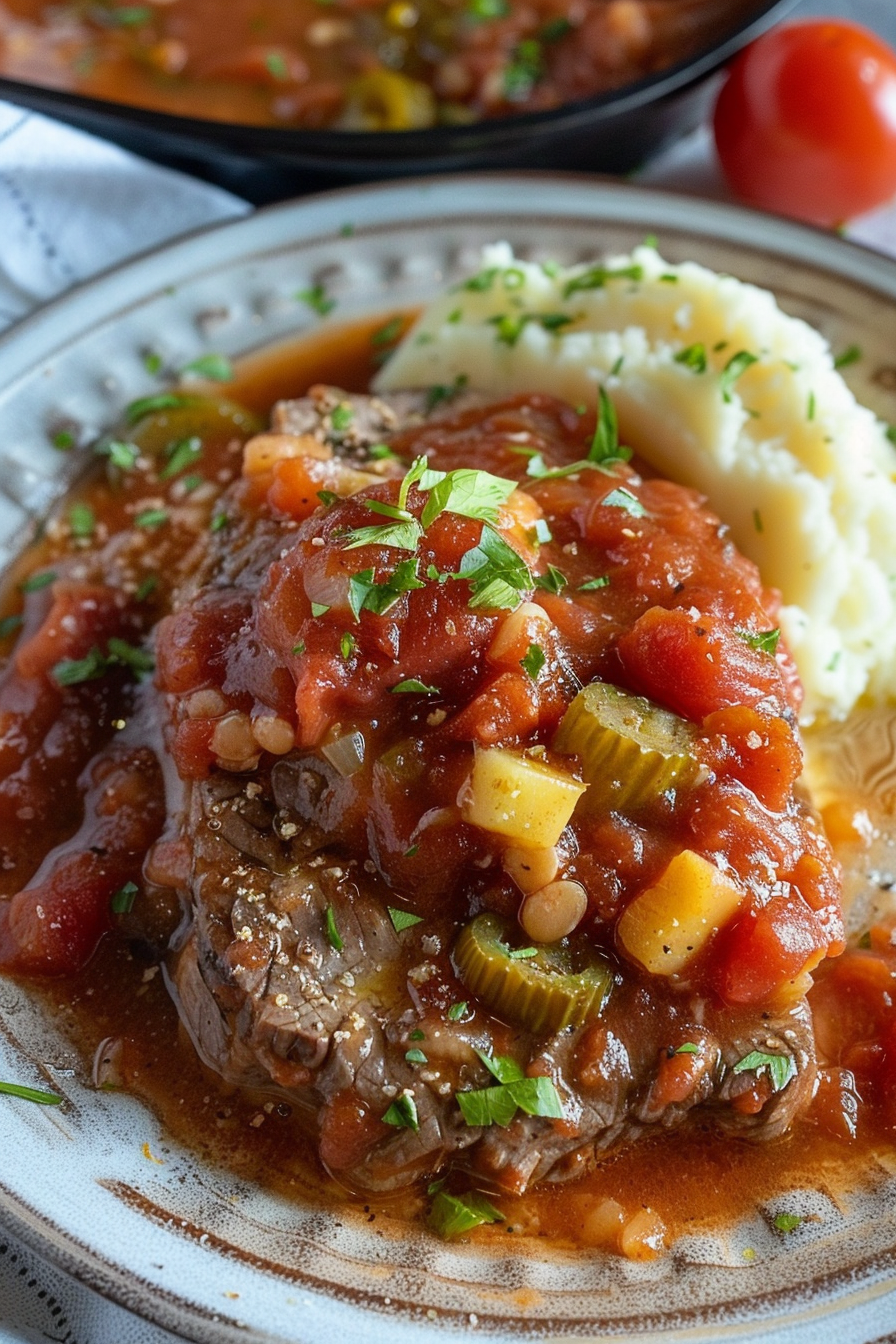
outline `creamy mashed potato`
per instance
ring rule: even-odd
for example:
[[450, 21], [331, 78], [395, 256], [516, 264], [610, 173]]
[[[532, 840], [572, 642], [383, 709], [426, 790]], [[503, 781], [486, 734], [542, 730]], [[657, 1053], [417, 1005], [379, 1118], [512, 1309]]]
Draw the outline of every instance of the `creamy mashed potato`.
[[692, 263], [671, 266], [649, 245], [591, 266], [555, 267], [522, 262], [503, 243], [486, 248], [480, 273], [430, 304], [377, 379], [378, 390], [455, 384], [500, 394], [540, 391], [592, 406], [603, 383], [616, 404], [623, 439], [661, 474], [699, 489], [730, 526], [737, 545], [758, 564], [765, 582], [782, 592], [781, 626], [798, 662], [806, 690], [805, 716], [843, 716], [861, 699], [884, 700], [896, 690], [896, 453], [875, 415], [859, 405], [834, 367], [829, 345], [815, 329], [781, 311], [770, 293]]

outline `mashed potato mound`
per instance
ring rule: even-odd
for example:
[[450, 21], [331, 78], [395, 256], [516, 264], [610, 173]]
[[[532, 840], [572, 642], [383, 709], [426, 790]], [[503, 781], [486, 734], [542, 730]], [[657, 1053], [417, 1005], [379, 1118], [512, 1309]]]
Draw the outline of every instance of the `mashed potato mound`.
[[730, 527], [738, 547], [758, 564], [765, 582], [782, 593], [781, 626], [799, 665], [806, 692], [805, 717], [843, 716], [861, 699], [881, 702], [896, 691], [896, 454], [880, 421], [857, 401], [835, 369], [830, 349], [818, 331], [779, 310], [772, 294], [691, 262], [671, 266], [649, 245], [589, 267], [529, 264], [515, 258], [506, 243], [485, 250], [482, 271], [429, 305], [377, 379], [378, 390], [455, 384], [501, 394], [542, 391], [578, 404], [594, 405], [598, 385], [605, 385], [617, 408], [622, 438], [661, 474], [699, 489]]

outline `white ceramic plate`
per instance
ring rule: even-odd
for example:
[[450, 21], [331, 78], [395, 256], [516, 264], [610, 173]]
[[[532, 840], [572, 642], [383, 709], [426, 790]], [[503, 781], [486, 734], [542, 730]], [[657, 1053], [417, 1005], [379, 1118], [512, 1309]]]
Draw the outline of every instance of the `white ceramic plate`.
[[[431, 1344], [473, 1330], [502, 1344], [529, 1334], [562, 1338], [769, 1340], [808, 1344], [835, 1333], [839, 1344], [869, 1344], [896, 1322], [896, 1181], [885, 1176], [874, 1193], [837, 1206], [823, 1191], [805, 1192], [804, 1207], [818, 1216], [783, 1240], [761, 1214], [724, 1236], [684, 1238], [666, 1259], [639, 1265], [589, 1253], [554, 1252], [520, 1241], [485, 1252], [398, 1230], [392, 1237], [340, 1216], [287, 1203], [200, 1161], [166, 1137], [151, 1114], [126, 1095], [94, 1092], [68, 1042], [13, 983], [0, 981], [0, 1076], [61, 1092], [66, 1104], [55, 1110], [4, 1100], [0, 1108], [0, 1206], [11, 1226], [52, 1260], [133, 1310], [202, 1344], [310, 1344], [349, 1336], [357, 1344]], [[131, 399], [151, 390], [141, 355], [151, 347], [176, 368], [210, 348], [237, 356], [318, 323], [295, 293], [321, 282], [337, 301], [336, 319], [417, 304], [474, 267], [481, 244], [505, 237], [522, 254], [569, 262], [629, 246], [654, 232], [670, 260], [695, 259], [774, 289], [783, 307], [819, 325], [838, 349], [857, 342], [865, 357], [848, 371], [857, 393], [885, 419], [896, 423], [896, 265], [827, 236], [726, 207], [581, 179], [530, 175], [432, 180], [338, 193], [271, 209], [180, 242], [81, 287], [0, 338], [0, 550], [8, 556], [77, 470], [77, 454], [60, 455], [48, 445], [54, 430], [74, 427], [85, 443]], [[165, 1165], [146, 1160], [144, 1143]]]

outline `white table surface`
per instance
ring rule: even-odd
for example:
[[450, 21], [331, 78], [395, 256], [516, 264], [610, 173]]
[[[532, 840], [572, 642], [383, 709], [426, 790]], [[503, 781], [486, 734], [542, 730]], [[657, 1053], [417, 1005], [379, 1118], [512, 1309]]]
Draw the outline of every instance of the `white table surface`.
[[[62, 1275], [4, 1233], [0, 1223], [0, 1344], [163, 1344], [177, 1344], [173, 1336], [139, 1320]], [[727, 192], [716, 165], [710, 136], [704, 129], [663, 155], [640, 175], [641, 180], [656, 186], [726, 200]], [[896, 47], [896, 0], [801, 0], [794, 16], [835, 15], [867, 24]], [[51, 267], [34, 288], [7, 280], [6, 313], [4, 309], [3, 278], [0, 274], [0, 326], [69, 281], [90, 272], [90, 257], [81, 257], [75, 240], [73, 244], [78, 260], [69, 264], [69, 270]], [[213, 191], [192, 192], [184, 182], [179, 227], [168, 226], [168, 233], [240, 211], [239, 203]], [[855, 240], [896, 256], [896, 200], [891, 205], [851, 224], [848, 232]], [[12, 241], [10, 205], [2, 196], [3, 176], [0, 172], [0, 269]], [[128, 253], [128, 234], [122, 226], [96, 266]], [[141, 247], [166, 237], [165, 220], [158, 220], [150, 233], [140, 237]], [[131, 186], [117, 203], [121, 213], [137, 209]], [[60, 193], [72, 187], [60, 177]], [[60, 215], [66, 215], [66, 201], [59, 200]], [[119, 214], [118, 224], [127, 225], [126, 213]], [[4, 133], [0, 125], [0, 150]]]

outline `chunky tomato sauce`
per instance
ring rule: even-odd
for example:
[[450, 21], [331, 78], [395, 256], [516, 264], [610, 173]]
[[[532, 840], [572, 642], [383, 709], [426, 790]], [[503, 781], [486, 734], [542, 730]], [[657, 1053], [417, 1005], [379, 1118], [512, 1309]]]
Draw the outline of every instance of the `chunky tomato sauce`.
[[228, 0], [226, 24], [214, 0], [169, 0], [165, 4], [123, 5], [114, 0], [49, 4], [44, 0], [4, 0], [0, 5], [0, 72], [8, 77], [171, 113], [258, 125], [332, 127], [348, 130], [407, 130], [554, 107], [625, 85], [678, 62], [718, 40], [757, 8], [757, 0], [540, 0], [523, 5], [516, 0], [320, 0]]
[[[674, 1136], [643, 1138], [593, 1165], [568, 1110], [554, 1128], [573, 1187], [528, 1190], [524, 1161], [490, 1151], [448, 1170], [450, 1192], [496, 1191], [506, 1225], [654, 1255], [685, 1218], [710, 1216], [682, 1175], [698, 1145], [717, 1170], [742, 1172], [722, 1211], [734, 1215], [803, 1171], [780, 1136], [749, 1158], [728, 1134], [791, 1131], [814, 1158], [835, 1163], [843, 1141], [877, 1143], [891, 1124], [890, 1064], [896, 1029], [890, 989], [896, 961], [885, 920], [845, 954], [837, 867], [817, 815], [799, 798], [798, 676], [774, 629], [776, 602], [692, 491], [640, 475], [613, 451], [595, 466], [596, 414], [539, 396], [452, 410], [395, 433], [374, 457], [251, 437], [285, 370], [280, 362], [245, 376], [233, 402], [184, 391], [130, 416], [134, 425], [97, 446], [106, 466], [15, 567], [24, 624], [7, 619], [8, 661], [0, 687], [3, 722], [1, 963], [14, 974], [65, 976], [86, 1040], [101, 1045], [96, 1079], [147, 1095], [175, 1128], [253, 1176], [307, 1189], [357, 1188], [360, 1161], [381, 1174], [386, 1159], [375, 1156], [394, 1126], [352, 1086], [325, 1099], [315, 1136], [326, 1179], [296, 1157], [296, 1115], [285, 1096], [252, 1085], [225, 1103], [183, 1039], [166, 1065], [177, 1015], [145, 968], [158, 965], [182, 917], [190, 854], [178, 799], [231, 776], [254, 804], [276, 762], [330, 762], [325, 811], [310, 816], [368, 898], [368, 872], [409, 922], [395, 964], [377, 970], [376, 992], [386, 1003], [411, 993], [417, 1027], [402, 1040], [456, 1096], [468, 1075], [437, 1043], [464, 1019], [494, 1059], [525, 1061], [526, 1078], [586, 1091], [607, 1064], [608, 1035], [626, 1043], [641, 1132], [701, 1099], [708, 1107]], [[595, 683], [665, 712], [687, 733], [686, 772], [654, 789], [640, 757], [628, 806], [575, 806], [556, 843], [522, 844], [477, 808], [478, 769], [496, 753], [585, 798], [605, 787], [563, 732], [573, 702]], [[502, 955], [527, 961], [543, 939], [568, 948], [576, 976], [609, 975], [601, 1016], [582, 1016], [572, 1060], [466, 977], [458, 949], [463, 931], [485, 916], [503, 921]], [[685, 853], [687, 891], [709, 891], [692, 946], [655, 944], [655, 921], [631, 913], [667, 889]], [[327, 375], [350, 387], [366, 383], [369, 326], [289, 354], [303, 385]], [[429, 504], [437, 483], [410, 466], [423, 456], [430, 474], [475, 469], [504, 484], [486, 515]], [[833, 957], [812, 993], [819, 1068], [754, 1024], [790, 1020], [823, 959]], [[203, 1121], [183, 1120], [184, 1079], [203, 1096]], [[407, 544], [363, 529], [410, 527]], [[402, 1207], [426, 1212], [425, 1184]], [[396, 1210], [390, 1198], [367, 1195], [377, 1209]]]

